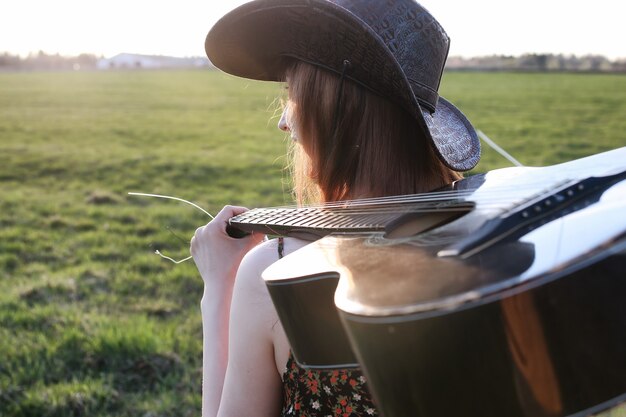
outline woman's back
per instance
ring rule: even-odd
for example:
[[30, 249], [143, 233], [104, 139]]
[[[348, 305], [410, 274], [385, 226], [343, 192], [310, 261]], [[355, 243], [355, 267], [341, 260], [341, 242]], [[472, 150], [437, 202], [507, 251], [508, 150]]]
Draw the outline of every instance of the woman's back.
[[[436, 20], [420, 5], [411, 0], [254, 0], [228, 13], [213, 26], [204, 45], [211, 63], [226, 72], [251, 79], [288, 82], [288, 102], [278, 128], [292, 134], [295, 199], [323, 203], [339, 200], [421, 192], [440, 187], [477, 165], [480, 152], [475, 130], [459, 110], [437, 94], [450, 40]], [[313, 371], [300, 368], [290, 354], [289, 344], [260, 274], [278, 258], [279, 239], [255, 245], [260, 236], [244, 237], [240, 242], [226, 235], [227, 214], [239, 214], [231, 209], [221, 214], [193, 239], [192, 253], [205, 282], [205, 296], [203, 300], [204, 354], [203, 416], [239, 416], [278, 416], [283, 403], [283, 415], [375, 415], [362, 375], [356, 370]], [[285, 255], [307, 242], [284, 239]]]

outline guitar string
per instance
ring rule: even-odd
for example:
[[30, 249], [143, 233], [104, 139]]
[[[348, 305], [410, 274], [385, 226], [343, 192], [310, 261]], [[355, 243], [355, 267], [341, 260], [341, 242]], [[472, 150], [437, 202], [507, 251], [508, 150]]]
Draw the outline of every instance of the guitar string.
[[[447, 207], [460, 208], [470, 206], [480, 206], [481, 208], [498, 207], [504, 208], [508, 205], [517, 204], [522, 201], [529, 201], [541, 193], [539, 192], [535, 193], [530, 196], [519, 197], [519, 193], [512, 193], [508, 196], [501, 193], [494, 193], [490, 195], [481, 195], [479, 199], [474, 200], [470, 199], [463, 199], [474, 194], [470, 192], [461, 194], [457, 193], [450, 195], [442, 196], [435, 198], [427, 198], [412, 196], [404, 198], [397, 198], [393, 197], [389, 198], [373, 199], [353, 200], [306, 206], [287, 205], [274, 207], [252, 209], [241, 216], [266, 215], [273, 212], [290, 211], [296, 212], [321, 211], [349, 212], [354, 213], [362, 209], [364, 213], [380, 210], [389, 211], [397, 211], [400, 207], [394, 207], [394, 203], [399, 206], [414, 204], [428, 205], [430, 203], [434, 204], [433, 210], [439, 210], [445, 208], [438, 204], [448, 202]], [[418, 210], [419, 206], [410, 208], [411, 211]]]
[[[379, 217], [389, 215], [409, 214], [438, 213], [470, 211], [479, 207], [484, 210], [505, 211], [510, 207], [532, 199], [547, 189], [544, 182], [540, 182], [541, 187], [523, 187], [537, 191], [528, 198], [519, 197], [520, 187], [513, 194], [508, 187], [501, 187], [505, 193], [492, 190], [482, 195], [480, 201], [463, 200], [459, 197], [468, 197], [474, 195], [476, 190], [449, 191], [405, 196], [396, 196], [345, 201], [322, 204], [316, 206], [300, 207], [294, 206], [278, 208], [256, 209], [243, 214], [240, 218], [242, 224], [251, 223], [290, 227], [305, 226], [312, 228], [364, 227], [378, 222], [383, 223], [388, 219]], [[451, 203], [445, 207], [437, 206], [436, 201], [447, 201]], [[417, 207], [411, 206], [406, 208], [406, 203], [423, 204]], [[429, 203], [435, 203], [434, 207], [423, 207]], [[517, 200], [512, 199], [507, 195], [516, 196]], [[567, 181], [563, 181], [556, 186], [564, 185]], [[320, 211], [328, 215], [320, 217]], [[485, 197], [496, 194], [497, 198]], [[450, 195], [456, 198], [450, 200]], [[438, 198], [431, 198], [436, 194]], [[401, 204], [399, 207], [392, 204]], [[274, 219], [268, 219], [269, 215]]]
[[[365, 228], [378, 227], [383, 227], [389, 224], [393, 220], [404, 213], [394, 212], [388, 213], [378, 213], [374, 215], [370, 213], [366, 213], [360, 217], [344, 215], [334, 216], [323, 215], [313, 216], [306, 218], [281, 218], [265, 219], [261, 221], [256, 221], [252, 219], [235, 222], [242, 225], [251, 224], [261, 225], [269, 229], [277, 227], [307, 227], [313, 229], [318, 228], [322, 229], [326, 228], [335, 229], [342, 227], [349, 229], [353, 229], [359, 227]], [[460, 213], [456, 210], [445, 209], [438, 211], [425, 211], [407, 212], [407, 214], [415, 215], [425, 213]], [[394, 215], [391, 219], [384, 214]]]
[[[337, 208], [346, 209], [352, 207], [398, 204], [442, 201], [448, 200], [455, 201], [466, 201], [461, 199], [475, 195], [480, 197], [480, 201], [493, 201], [514, 202], [510, 196], [519, 196], [520, 192], [528, 190], [537, 191], [529, 196], [521, 197], [517, 200], [522, 200], [531, 199], [536, 196], [549, 189], [544, 182], [537, 182], [535, 186], [529, 185], [517, 188], [513, 192], [508, 186], [495, 187], [488, 192], [478, 193], [477, 190], [464, 190], [428, 193], [400, 196], [380, 197], [338, 201], [304, 206], [290, 205], [286, 205], [252, 210], [293, 209], [330, 209]], [[565, 182], [557, 184], [552, 184], [552, 188], [560, 186], [565, 184]]]
[[[280, 213], [274, 212], [269, 215], [267, 213], [247, 216], [243, 215], [233, 219], [233, 223], [263, 223], [272, 224], [303, 221], [309, 221], [315, 218], [322, 220], [329, 219], [353, 219], [357, 221], [359, 216], [365, 220], [381, 216], [388, 217], [392, 215], [396, 216], [404, 214], [421, 214], [428, 213], [432, 214], [441, 213], [457, 213], [465, 211], [469, 212], [473, 209], [466, 207], [460, 208], [426, 208], [384, 209], [384, 208], [365, 210], [308, 211]], [[493, 205], [480, 207], [486, 211], [504, 211], [509, 206]]]

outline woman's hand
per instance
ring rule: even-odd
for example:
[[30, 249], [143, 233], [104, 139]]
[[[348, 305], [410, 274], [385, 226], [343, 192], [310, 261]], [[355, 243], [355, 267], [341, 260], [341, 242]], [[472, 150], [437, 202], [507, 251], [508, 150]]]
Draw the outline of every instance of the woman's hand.
[[263, 239], [265, 235], [256, 233], [242, 238], [232, 238], [226, 232], [227, 221], [232, 217], [248, 210], [242, 207], [226, 206], [208, 224], [197, 229], [191, 241], [191, 254], [204, 282], [204, 292], [201, 304], [203, 331], [203, 374], [202, 417], [215, 417], [218, 411], [228, 359], [229, 324], [230, 308], [236, 273], [245, 254]]
[[208, 224], [197, 229], [191, 241], [191, 254], [206, 286], [232, 288], [237, 270], [242, 259], [247, 252], [263, 240], [264, 234], [254, 233], [242, 238], [231, 238], [226, 231], [227, 222], [232, 217], [247, 211], [245, 207], [225, 206]]

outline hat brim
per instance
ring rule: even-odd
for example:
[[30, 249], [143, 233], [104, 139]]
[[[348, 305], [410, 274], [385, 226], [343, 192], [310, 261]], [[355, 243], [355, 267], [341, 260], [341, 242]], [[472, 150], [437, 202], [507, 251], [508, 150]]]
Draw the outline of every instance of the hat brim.
[[[448, 167], [458, 171], [470, 170], [477, 162], [480, 154], [477, 136], [468, 120], [450, 102], [437, 100], [437, 93], [424, 86], [410, 83], [396, 59], [380, 37], [363, 21], [346, 9], [326, 0], [256, 0], [238, 7], [221, 18], [211, 29], [206, 38], [205, 50], [213, 65], [225, 72], [245, 78], [268, 81], [284, 81], [286, 68], [295, 60], [304, 61], [333, 72], [340, 74], [346, 59], [352, 63], [347, 78], [400, 105], [416, 118], [435, 147], [440, 158]], [[420, 103], [412, 89], [420, 88], [420, 95], [437, 103], [436, 108], [424, 102]], [[463, 146], [458, 150], [452, 145], [469, 139], [471, 146]], [[444, 136], [449, 134], [461, 135], [457, 138]]]
[[422, 119], [425, 123], [429, 134], [440, 159], [449, 167], [457, 171], [469, 171], [477, 165], [480, 159], [480, 142], [475, 130], [469, 121], [461, 111], [446, 99], [440, 96], [437, 105], [435, 112], [431, 114], [429, 111], [422, 109]]

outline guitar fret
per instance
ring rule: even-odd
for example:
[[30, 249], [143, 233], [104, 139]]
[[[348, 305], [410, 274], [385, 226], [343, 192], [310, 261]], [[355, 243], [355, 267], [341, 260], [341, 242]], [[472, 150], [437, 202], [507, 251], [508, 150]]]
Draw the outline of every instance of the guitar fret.
[[281, 225], [290, 226], [303, 226], [307, 223], [302, 220], [306, 220], [307, 216], [305, 215], [300, 215], [286, 221], [281, 222]]
[[402, 213], [390, 207], [388, 212], [364, 213], [362, 208], [348, 208], [337, 210], [323, 210], [315, 208], [286, 208], [258, 209], [244, 213], [237, 218], [237, 223], [262, 226], [269, 230], [288, 230], [292, 228], [308, 228], [317, 230], [336, 231], [367, 230], [379, 230], [384, 229], [385, 225]]
[[330, 217], [326, 215], [322, 215], [317, 218], [313, 218], [313, 220], [307, 223], [308, 228], [309, 227], [322, 227], [322, 226], [327, 224], [331, 219], [328, 218]]
[[335, 225], [335, 227], [341, 228], [342, 227], [346, 227], [350, 225], [354, 226], [355, 224], [355, 220], [347, 216], [343, 217], [345, 218], [339, 220]]
[[451, 207], [455, 203], [454, 199], [440, 202], [427, 202], [416, 204], [393, 204], [383, 207], [377, 207], [371, 213], [366, 210], [374, 209], [366, 206], [347, 206], [339, 208], [277, 208], [255, 209], [238, 216], [235, 223], [262, 226], [267, 231], [288, 231], [293, 228], [306, 228], [330, 232], [334, 231], [369, 230], [384, 230], [386, 225], [406, 213], [418, 211], [434, 211]]
[[294, 219], [298, 217], [297, 214], [289, 213], [285, 215], [274, 219], [272, 220], [277, 224], [285, 224]]

